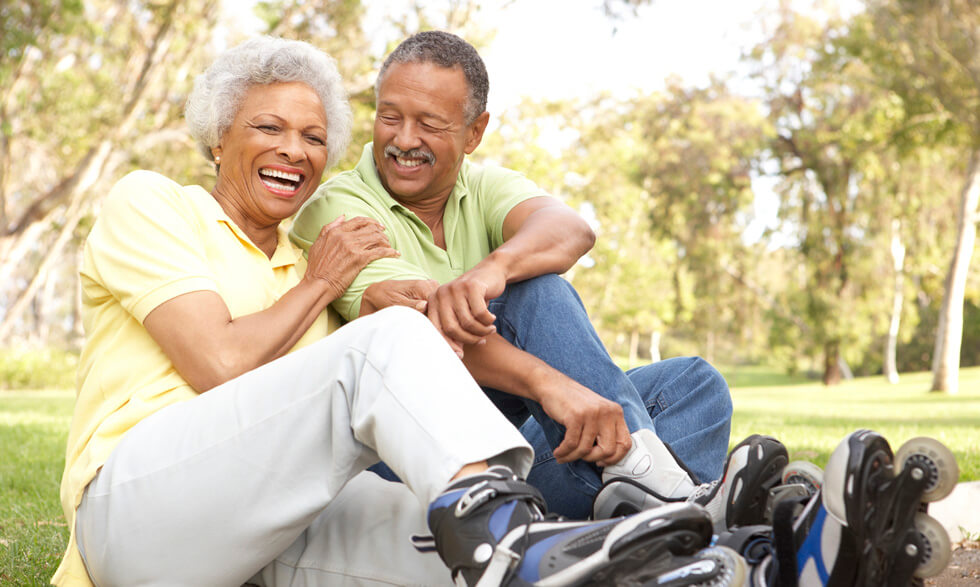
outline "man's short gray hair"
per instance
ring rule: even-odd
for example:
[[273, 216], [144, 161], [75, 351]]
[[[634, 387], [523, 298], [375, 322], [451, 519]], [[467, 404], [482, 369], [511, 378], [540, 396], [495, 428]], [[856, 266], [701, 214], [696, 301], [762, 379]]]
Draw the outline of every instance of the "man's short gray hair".
[[249, 89], [254, 86], [285, 82], [304, 82], [317, 93], [324, 108], [327, 124], [327, 167], [334, 165], [345, 153], [351, 139], [352, 113], [344, 87], [334, 59], [308, 43], [267, 36], [250, 39], [219, 55], [210, 67], [195, 79], [194, 86], [185, 106], [185, 117], [191, 134], [207, 158], [213, 160], [212, 148], [217, 147], [221, 138], [231, 125]]
[[489, 82], [484, 62], [474, 47], [460, 37], [444, 31], [426, 31], [415, 34], [404, 41], [386, 58], [379, 72], [375, 87], [376, 99], [382, 82], [390, 66], [401, 63], [431, 63], [447, 68], [461, 67], [470, 93], [464, 109], [464, 117], [467, 124], [471, 123], [486, 110]]

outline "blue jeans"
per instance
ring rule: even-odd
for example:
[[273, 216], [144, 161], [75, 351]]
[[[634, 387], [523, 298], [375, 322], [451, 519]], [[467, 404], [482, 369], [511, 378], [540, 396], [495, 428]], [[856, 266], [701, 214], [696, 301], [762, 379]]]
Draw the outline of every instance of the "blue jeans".
[[[704, 360], [696, 357], [668, 359], [624, 373], [612, 360], [598, 336], [577, 293], [567, 281], [556, 275], [545, 275], [507, 286], [504, 294], [489, 303], [489, 308], [496, 316], [497, 332], [515, 346], [537, 357], [596, 393], [621, 405], [630, 433], [642, 428], [652, 429], [700, 480], [714, 480], [722, 475], [728, 448], [732, 405], [727, 384], [722, 376]], [[486, 394], [519, 429], [535, 449], [535, 462], [527, 480], [543, 492], [550, 511], [576, 520], [590, 516], [592, 499], [601, 485], [600, 470], [594, 465], [584, 461], [562, 464], [556, 462], [551, 452], [564, 438], [564, 429], [545, 414], [540, 405], [533, 401], [485, 387]]]

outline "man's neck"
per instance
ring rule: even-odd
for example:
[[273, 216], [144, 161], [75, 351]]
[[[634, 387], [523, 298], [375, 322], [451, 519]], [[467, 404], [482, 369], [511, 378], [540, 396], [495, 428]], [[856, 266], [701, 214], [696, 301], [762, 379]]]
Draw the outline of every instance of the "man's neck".
[[397, 202], [414, 213], [431, 231], [435, 244], [441, 248], [445, 249], [446, 245], [444, 231], [443, 229], [444, 225], [443, 221], [446, 207], [450, 194], [418, 201], [407, 202], [393, 195], [392, 196]]

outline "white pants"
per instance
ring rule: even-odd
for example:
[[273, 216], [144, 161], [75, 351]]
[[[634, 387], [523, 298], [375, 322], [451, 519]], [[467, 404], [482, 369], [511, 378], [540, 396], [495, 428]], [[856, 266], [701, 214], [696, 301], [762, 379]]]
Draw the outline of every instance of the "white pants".
[[[449, 572], [435, 553], [417, 554], [408, 542], [410, 532], [425, 532], [425, 509], [464, 464], [486, 460], [512, 467], [520, 475], [526, 475], [533, 456], [529, 445], [489, 401], [426, 318], [412, 309], [392, 308], [354, 322], [317, 343], [236, 378], [192, 400], [163, 409], [128, 431], [88, 488], [77, 515], [76, 529], [90, 575], [100, 585], [140, 585], [237, 586], [250, 579], [270, 585], [439, 584], [449, 582]], [[405, 487], [359, 473], [381, 458], [405, 481]]]

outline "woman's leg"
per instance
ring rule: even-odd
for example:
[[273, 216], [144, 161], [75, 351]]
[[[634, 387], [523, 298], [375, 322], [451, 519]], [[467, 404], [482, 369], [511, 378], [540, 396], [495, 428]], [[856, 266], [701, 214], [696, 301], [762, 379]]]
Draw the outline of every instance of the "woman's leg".
[[426, 523], [426, 511], [404, 484], [385, 481], [373, 473], [365, 472], [354, 477], [323, 512], [311, 523], [295, 542], [248, 582], [263, 587], [365, 586], [418, 585], [453, 585], [450, 574], [436, 552], [418, 553], [408, 538], [412, 534], [427, 535], [430, 531]]
[[[421, 510], [465, 464], [484, 460], [508, 465], [521, 475], [528, 471], [532, 452], [526, 443], [484, 396], [452, 352], [423, 316], [410, 309], [394, 308], [354, 322], [320, 342], [250, 372], [189, 401], [167, 407], [127, 432], [87, 491], [77, 518], [77, 532], [91, 576], [101, 584], [175, 584], [240, 585], [289, 547], [324, 510], [353, 476], [381, 456], [417, 496]], [[380, 569], [389, 562], [378, 557]]]

